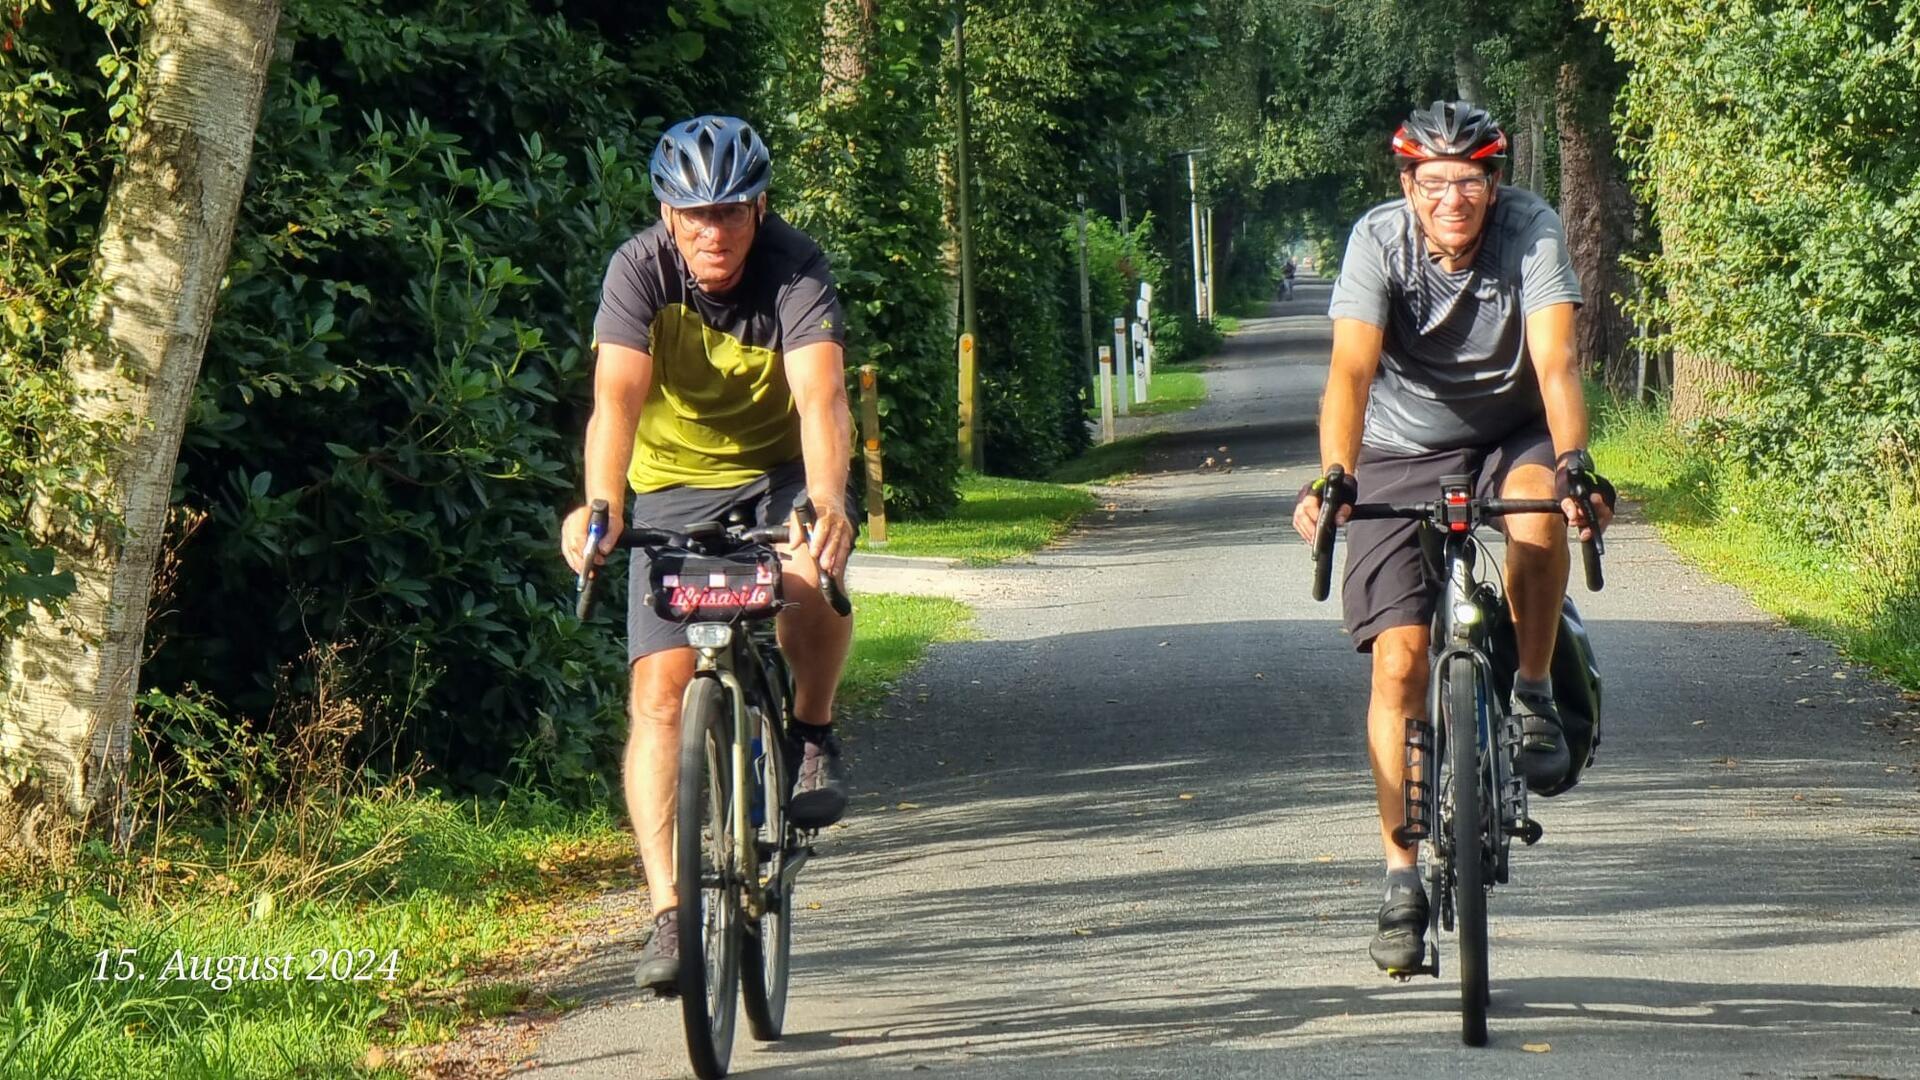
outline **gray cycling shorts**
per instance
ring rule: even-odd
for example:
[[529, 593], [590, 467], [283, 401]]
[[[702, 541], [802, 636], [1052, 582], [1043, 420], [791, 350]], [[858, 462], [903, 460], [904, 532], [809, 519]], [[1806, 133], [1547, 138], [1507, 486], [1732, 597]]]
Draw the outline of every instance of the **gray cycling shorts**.
[[[1419, 522], [1405, 519], [1354, 520], [1347, 525], [1347, 556], [1341, 589], [1345, 625], [1358, 652], [1370, 652], [1374, 638], [1390, 627], [1430, 624], [1439, 590], [1428, 569], [1418, 536]], [[1400, 455], [1363, 446], [1354, 470], [1360, 502], [1415, 502], [1436, 498], [1442, 476], [1467, 472], [1476, 476], [1476, 497], [1497, 497], [1513, 467], [1535, 463], [1553, 469], [1555, 460], [1553, 440], [1544, 426], [1528, 426], [1494, 446]]]
[[[750, 513], [756, 527], [787, 521], [796, 498], [806, 487], [804, 464], [796, 461], [780, 466], [748, 483], [731, 488], [705, 489], [678, 486], [633, 496], [632, 523], [636, 526], [678, 530], [689, 524], [724, 520], [736, 507]], [[646, 549], [632, 549], [627, 615], [629, 665], [646, 655], [686, 646], [686, 623], [662, 619], [646, 602], [651, 560]]]

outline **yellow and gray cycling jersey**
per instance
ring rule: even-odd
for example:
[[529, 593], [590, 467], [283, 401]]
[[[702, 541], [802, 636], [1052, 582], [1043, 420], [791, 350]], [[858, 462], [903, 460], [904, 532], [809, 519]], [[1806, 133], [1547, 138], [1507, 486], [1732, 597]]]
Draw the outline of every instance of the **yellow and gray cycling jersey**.
[[657, 223], [621, 245], [609, 262], [595, 324], [595, 346], [614, 343], [651, 354], [654, 374], [641, 417], [628, 481], [635, 493], [675, 487], [724, 488], [737, 487], [801, 457], [799, 421], [782, 361], [786, 350], [824, 341], [844, 344], [844, 328], [837, 292], [825, 255], [813, 240], [770, 213], [760, 226], [739, 285], [718, 297], [698, 290], [663, 223]]

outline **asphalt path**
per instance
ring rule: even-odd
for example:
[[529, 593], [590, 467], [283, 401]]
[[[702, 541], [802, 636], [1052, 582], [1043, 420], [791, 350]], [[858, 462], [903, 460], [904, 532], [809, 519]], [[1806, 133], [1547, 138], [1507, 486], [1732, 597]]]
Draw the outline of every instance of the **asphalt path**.
[[[1455, 959], [1444, 951], [1445, 978], [1392, 983], [1366, 957], [1382, 876], [1362, 734], [1367, 668], [1338, 628], [1337, 604], [1309, 600], [1310, 554], [1286, 525], [1294, 491], [1314, 473], [1313, 423], [1330, 337], [1324, 283], [1308, 283], [1267, 318], [1248, 320], [1210, 366], [1206, 406], [1155, 422], [1169, 432], [1149, 466], [1066, 542], [979, 579], [977, 640], [941, 646], [849, 740], [859, 798], [802, 878], [788, 1038], [763, 1046], [740, 1034], [734, 1073], [770, 1077], [1326, 1077], [1374, 1075], [1920, 1077], [1920, 811], [1910, 739], [1920, 707], [1681, 563], [1629, 509], [1610, 537], [1606, 592], [1578, 595], [1605, 677], [1604, 741], [1598, 763], [1573, 793], [1533, 803], [1546, 839], [1514, 853], [1513, 881], [1491, 897], [1491, 1046], [1460, 1045]], [[585, 1003], [543, 1031], [518, 1075], [577, 1078], [689, 1076], [677, 1004], [643, 998], [627, 981], [637, 943], [630, 938], [598, 948], [560, 990]]]

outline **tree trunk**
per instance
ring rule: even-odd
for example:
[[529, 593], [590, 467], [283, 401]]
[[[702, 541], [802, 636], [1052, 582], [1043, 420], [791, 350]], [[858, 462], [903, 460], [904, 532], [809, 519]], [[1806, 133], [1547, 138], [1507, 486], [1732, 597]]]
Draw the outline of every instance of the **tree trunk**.
[[1591, 91], [1578, 66], [1569, 62], [1559, 68], [1557, 112], [1560, 155], [1560, 207], [1572, 260], [1580, 278], [1585, 301], [1577, 315], [1577, 349], [1583, 363], [1598, 371], [1616, 394], [1630, 394], [1634, 383], [1633, 328], [1617, 298], [1630, 292], [1632, 283], [1619, 264], [1633, 227], [1632, 196], [1617, 163], [1604, 100]]
[[13, 642], [3, 675], [6, 709], [0, 716], [0, 769], [21, 826], [15, 839], [40, 848], [59, 841], [49, 826], [70, 826], [91, 812], [111, 809], [123, 784], [152, 573], [164, 528], [178, 448], [228, 258], [278, 23], [279, 0], [155, 0], [143, 41], [145, 95], [136, 127], [106, 205], [94, 268], [103, 289], [96, 314], [105, 333], [100, 348], [67, 356], [85, 418], [107, 421], [126, 434], [109, 473], [86, 479], [100, 505], [120, 516], [123, 533], [41, 515], [35, 529], [60, 553], [77, 577], [64, 626], [39, 618]]
[[824, 0], [824, 41], [822, 97], [829, 102], [850, 102], [868, 71], [867, 52], [876, 0]]
[[1463, 43], [1455, 45], [1454, 60], [1460, 99], [1483, 107], [1487, 107], [1487, 99], [1480, 62], [1472, 45]]

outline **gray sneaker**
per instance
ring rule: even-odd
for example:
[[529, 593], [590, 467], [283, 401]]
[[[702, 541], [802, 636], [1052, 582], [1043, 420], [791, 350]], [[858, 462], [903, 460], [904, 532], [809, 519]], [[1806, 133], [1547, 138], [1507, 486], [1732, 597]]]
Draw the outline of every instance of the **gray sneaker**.
[[676, 992], [680, 965], [677, 909], [668, 909], [655, 917], [652, 932], [642, 951], [634, 976], [636, 985], [642, 989], [650, 989], [663, 994]]
[[1511, 712], [1520, 720], [1522, 739], [1516, 765], [1533, 792], [1551, 791], [1566, 776], [1571, 760], [1557, 706], [1550, 696], [1515, 690], [1511, 700]]
[[820, 829], [838, 822], [847, 808], [849, 789], [848, 773], [837, 736], [830, 732], [818, 740], [803, 740], [802, 755], [793, 794], [788, 806], [788, 816], [795, 826], [804, 829]]

